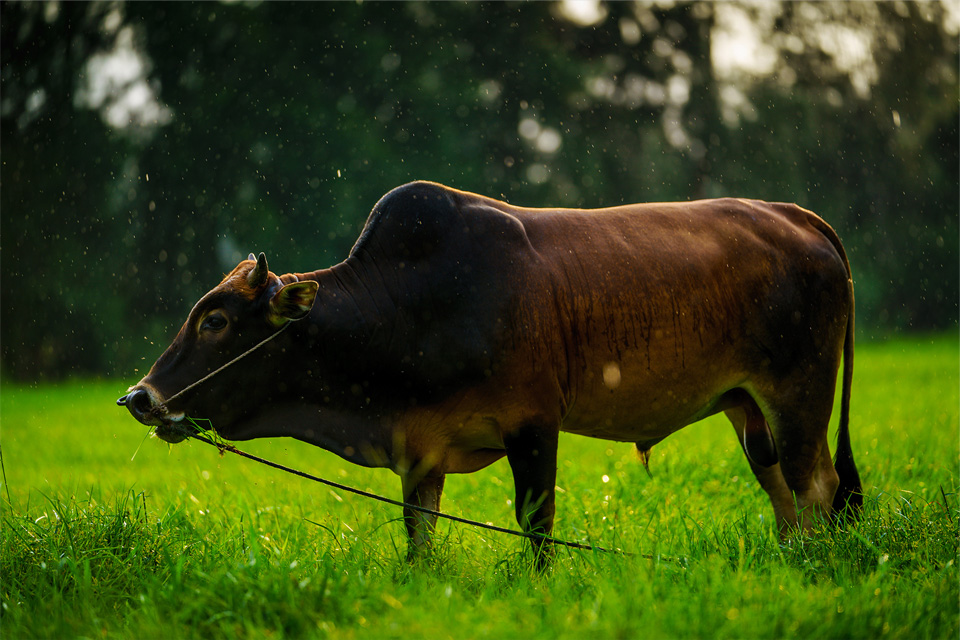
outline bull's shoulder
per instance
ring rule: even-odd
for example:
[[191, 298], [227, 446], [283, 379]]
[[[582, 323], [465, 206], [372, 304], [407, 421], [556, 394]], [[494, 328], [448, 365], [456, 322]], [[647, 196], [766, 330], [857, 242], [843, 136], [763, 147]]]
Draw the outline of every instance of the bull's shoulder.
[[403, 380], [403, 394], [429, 402], [486, 378], [499, 357], [504, 323], [515, 293], [517, 266], [531, 254], [525, 248], [523, 224], [499, 207], [497, 201], [427, 182], [416, 182], [401, 186], [387, 194], [376, 204], [348, 261], [360, 284], [350, 289], [357, 297], [373, 299], [372, 310], [354, 323], [367, 323], [377, 340], [376, 361], [363, 363], [366, 371], [383, 371], [382, 380]]

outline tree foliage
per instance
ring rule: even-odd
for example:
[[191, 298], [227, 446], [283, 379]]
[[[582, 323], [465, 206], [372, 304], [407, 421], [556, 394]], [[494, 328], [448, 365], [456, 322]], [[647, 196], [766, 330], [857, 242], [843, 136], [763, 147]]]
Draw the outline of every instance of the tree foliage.
[[958, 15], [939, 3], [608, 3], [586, 16], [571, 15], [571, 5], [551, 3], [46, 3], [2, 3], [2, 102], [2, 316], [0, 330], [4, 373], [22, 378], [80, 373], [125, 373], [157, 355], [195, 300], [250, 251], [265, 250], [279, 271], [310, 270], [342, 260], [375, 202], [386, 190], [413, 179], [428, 179], [531, 206], [584, 206], [733, 195], [796, 202], [819, 213], [837, 228], [848, 247], [858, 288], [858, 321], [870, 336], [901, 330], [956, 327], [958, 290]]

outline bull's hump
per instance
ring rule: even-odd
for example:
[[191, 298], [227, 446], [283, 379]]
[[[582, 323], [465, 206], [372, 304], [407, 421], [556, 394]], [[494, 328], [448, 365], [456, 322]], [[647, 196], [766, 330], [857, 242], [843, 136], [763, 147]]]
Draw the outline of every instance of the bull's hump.
[[443, 235], [443, 228], [450, 225], [457, 212], [451, 190], [439, 184], [418, 180], [395, 188], [382, 197], [373, 208], [361, 234], [351, 252], [351, 256], [373, 250], [391, 252], [395, 250], [399, 257], [410, 259], [420, 258], [435, 249]]
[[524, 250], [528, 244], [522, 223], [508, 211], [513, 208], [500, 201], [430, 182], [418, 181], [398, 187], [384, 196], [373, 209], [361, 234], [351, 253], [351, 257], [371, 257], [379, 262], [433, 262], [450, 258], [465, 262], [480, 260], [483, 253], [489, 251], [504, 254]]

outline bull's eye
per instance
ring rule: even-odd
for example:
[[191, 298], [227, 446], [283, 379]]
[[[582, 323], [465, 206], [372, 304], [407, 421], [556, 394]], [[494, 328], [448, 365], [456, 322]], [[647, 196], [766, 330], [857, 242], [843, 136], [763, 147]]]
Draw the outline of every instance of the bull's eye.
[[217, 314], [211, 314], [205, 318], [201, 326], [201, 330], [206, 330], [216, 332], [223, 330], [226, 327], [227, 323], [226, 319], [221, 315]]

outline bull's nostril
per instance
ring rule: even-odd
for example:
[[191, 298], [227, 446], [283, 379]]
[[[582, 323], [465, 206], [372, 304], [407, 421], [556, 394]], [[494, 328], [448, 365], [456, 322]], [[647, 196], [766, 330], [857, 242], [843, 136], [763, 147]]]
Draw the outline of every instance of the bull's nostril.
[[119, 398], [116, 403], [119, 406], [126, 406], [127, 396], [122, 396], [124, 397]]
[[151, 413], [154, 407], [154, 403], [150, 393], [142, 389], [137, 389], [126, 396], [125, 404], [130, 413], [141, 422], [149, 425], [151, 417]]
[[132, 402], [133, 407], [139, 414], [145, 414], [151, 411], [152, 407], [152, 403], [148, 393], [143, 391], [133, 394], [132, 398], [128, 398], [128, 401]]

